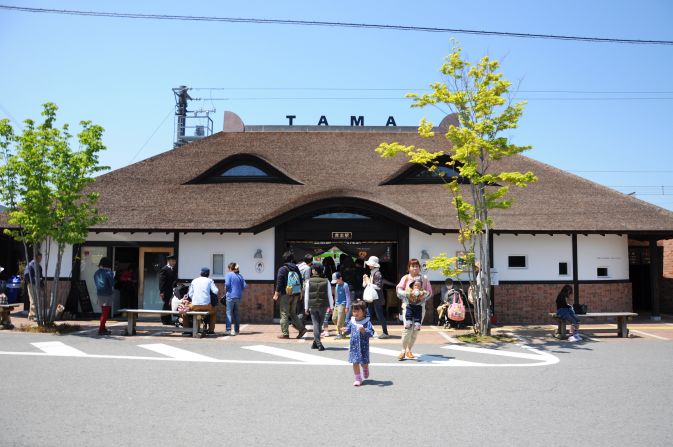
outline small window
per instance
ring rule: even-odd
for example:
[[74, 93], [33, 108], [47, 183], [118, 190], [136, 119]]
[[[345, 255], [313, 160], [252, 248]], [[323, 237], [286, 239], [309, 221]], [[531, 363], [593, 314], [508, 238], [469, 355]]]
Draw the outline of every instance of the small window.
[[438, 164], [434, 170], [430, 171], [425, 167], [421, 165], [415, 164], [405, 170], [391, 179], [383, 182], [382, 185], [415, 184], [442, 184], [448, 182], [455, 178], [459, 183], [466, 184], [470, 181], [460, 176], [456, 169], [450, 165], [451, 159], [447, 156], [440, 156], [437, 160]]
[[559, 262], [558, 272], [559, 276], [567, 276], [568, 274], [568, 263], [566, 262]]
[[597, 270], [597, 277], [608, 277], [608, 268], [606, 267], [598, 267]]
[[315, 219], [370, 219], [369, 217], [358, 213], [346, 212], [332, 212], [330, 213], [326, 213], [318, 215], [313, 217]]
[[279, 183], [300, 185], [301, 183], [293, 179], [265, 160], [251, 154], [237, 154], [227, 158], [212, 166], [209, 169], [187, 183], [188, 184], [242, 183], [250, 182], [257, 183]]
[[526, 256], [519, 255], [516, 255], [512, 256], [508, 256], [508, 267], [511, 268], [527, 268], [527, 260]]
[[213, 254], [212, 257], [212, 272], [213, 276], [223, 276], [224, 274], [224, 255], [222, 254]]
[[225, 177], [268, 177], [269, 175], [258, 167], [250, 165], [238, 165], [233, 167], [229, 168], [220, 174], [220, 176]]

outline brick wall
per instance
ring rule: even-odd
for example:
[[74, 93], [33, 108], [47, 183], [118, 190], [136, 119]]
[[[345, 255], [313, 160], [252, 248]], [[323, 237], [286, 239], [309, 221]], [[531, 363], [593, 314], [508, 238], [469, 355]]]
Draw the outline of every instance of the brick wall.
[[[274, 302], [272, 298], [274, 291], [274, 284], [270, 283], [248, 283], [248, 287], [245, 291], [240, 308], [240, 317], [242, 323], [269, 323], [273, 321], [274, 307]], [[226, 319], [226, 311], [224, 306], [218, 305], [217, 308], [218, 322], [224, 323]], [[222, 295], [224, 285], [220, 282], [215, 282], [220, 291], [220, 295]]]
[[663, 240], [663, 277], [673, 279], [673, 240]]
[[[556, 311], [555, 299], [565, 283], [557, 284], [502, 284], [495, 287], [495, 314], [499, 324], [548, 324], [552, 322], [547, 313]], [[589, 311], [603, 312], [610, 311], [632, 311], [632, 304], [631, 283], [607, 283], [603, 284], [580, 284], [580, 302], [587, 305]]]

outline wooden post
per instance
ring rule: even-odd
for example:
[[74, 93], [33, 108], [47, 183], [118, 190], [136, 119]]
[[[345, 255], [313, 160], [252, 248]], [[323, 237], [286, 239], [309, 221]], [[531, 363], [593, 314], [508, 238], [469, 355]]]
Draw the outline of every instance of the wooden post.
[[651, 238], [649, 241], [650, 267], [650, 288], [651, 310], [651, 319], [657, 321], [661, 320], [660, 311], [660, 296], [659, 279], [661, 275], [662, 258], [659, 251], [656, 238]]

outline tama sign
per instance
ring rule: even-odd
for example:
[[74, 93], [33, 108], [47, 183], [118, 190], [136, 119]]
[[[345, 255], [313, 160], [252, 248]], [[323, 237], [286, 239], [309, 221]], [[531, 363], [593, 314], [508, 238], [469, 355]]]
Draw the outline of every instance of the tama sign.
[[[364, 116], [356, 116], [350, 115], [350, 127], [357, 127], [364, 126]], [[326, 116], [322, 115], [319, 120], [317, 124], [319, 126], [329, 126]], [[391, 126], [397, 126], [395, 120], [393, 116], [389, 116], [385, 124], [386, 127]], [[288, 120], [288, 125], [293, 127], [294, 123], [294, 119], [298, 116], [294, 115], [285, 115]]]

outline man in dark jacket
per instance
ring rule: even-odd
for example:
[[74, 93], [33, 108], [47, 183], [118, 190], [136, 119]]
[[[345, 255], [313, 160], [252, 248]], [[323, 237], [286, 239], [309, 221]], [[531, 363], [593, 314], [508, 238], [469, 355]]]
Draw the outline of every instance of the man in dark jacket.
[[35, 259], [31, 260], [27, 265], [24, 271], [24, 284], [26, 284], [28, 292], [30, 305], [29, 310], [28, 319], [32, 321], [36, 320], [37, 314], [35, 299], [33, 295], [33, 288], [29, 287], [28, 285], [38, 286], [37, 279], [39, 276], [39, 287], [43, 289], [44, 287], [44, 279], [41, 266], [42, 254], [38, 252]]
[[[175, 256], [169, 255], [167, 258], [167, 265], [161, 268], [158, 275], [160, 297], [163, 302], [162, 310], [171, 310], [171, 301], [174, 287], [177, 285], [177, 273], [176, 268], [177, 261]], [[162, 323], [166, 325], [173, 325], [172, 320], [170, 315], [163, 315], [161, 318]]]
[[273, 296], [274, 301], [280, 300], [280, 317], [281, 334], [278, 338], [285, 339], [289, 339], [289, 323], [291, 322], [299, 332], [297, 339], [302, 338], [306, 331], [304, 324], [297, 316], [297, 304], [300, 299], [300, 289], [296, 293], [287, 290], [288, 282], [288, 277], [291, 272], [296, 273], [299, 284], [299, 289], [301, 288], [302, 278], [301, 273], [296, 265], [294, 261], [294, 255], [290, 250], [282, 254], [284, 264], [278, 269], [276, 281], [275, 292]]

